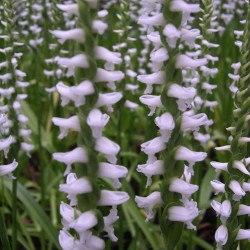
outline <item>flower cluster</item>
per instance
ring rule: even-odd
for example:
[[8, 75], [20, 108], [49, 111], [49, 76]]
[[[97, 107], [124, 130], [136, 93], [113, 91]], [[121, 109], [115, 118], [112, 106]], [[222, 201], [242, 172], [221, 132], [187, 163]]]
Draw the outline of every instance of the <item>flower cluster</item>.
[[[101, 46], [97, 46], [93, 40], [94, 34], [102, 35], [107, 27], [107, 24], [103, 21], [89, 16], [89, 10], [94, 10], [97, 6], [97, 1], [90, 1], [77, 4], [73, 3], [69, 4], [58, 4], [58, 8], [69, 15], [74, 15], [79, 24], [77, 28], [73, 28], [69, 30], [54, 30], [50, 32], [61, 41], [76, 41], [77, 45], [76, 54], [71, 57], [57, 57], [56, 62], [60, 67], [66, 69], [66, 76], [69, 80], [73, 78], [76, 84], [72, 86], [60, 81], [56, 85], [56, 89], [61, 98], [61, 106], [63, 107], [72, 102], [74, 105], [75, 114], [67, 118], [53, 117], [52, 121], [60, 130], [59, 138], [62, 139], [66, 137], [70, 131], [75, 131], [78, 135], [77, 145], [73, 150], [66, 152], [53, 154], [54, 159], [65, 164], [66, 183], [60, 185], [60, 191], [66, 193], [70, 203], [68, 204], [61, 202], [60, 211], [62, 218], [63, 228], [60, 232], [59, 237], [59, 241], [62, 248], [66, 250], [73, 249], [105, 249], [105, 243], [98, 235], [94, 235], [94, 227], [100, 228], [100, 232], [104, 231], [112, 241], [118, 240], [114, 233], [113, 223], [118, 220], [117, 206], [127, 201], [129, 197], [126, 192], [109, 190], [100, 188], [97, 182], [97, 178], [107, 178], [113, 180], [113, 184], [114, 188], [120, 188], [121, 184], [119, 180], [127, 175], [127, 169], [123, 166], [117, 165], [117, 155], [120, 149], [120, 146], [103, 135], [103, 130], [111, 118], [108, 114], [102, 113], [101, 108], [106, 106], [109, 112], [113, 110], [112, 106], [122, 98], [122, 94], [118, 92], [103, 93], [98, 91], [102, 89], [103, 82], [114, 82], [122, 80], [125, 75], [120, 71], [114, 71], [114, 66], [122, 62], [119, 54], [111, 51]], [[96, 207], [108, 206], [112, 207], [109, 214], [105, 216]], [[98, 17], [103, 19], [108, 14], [106, 10], [102, 10], [97, 13]], [[97, 60], [104, 61], [106, 69], [96, 67]], [[73, 228], [78, 236], [73, 236], [70, 232]], [[99, 161], [98, 152], [102, 158], [108, 161]]]
[[250, 239], [249, 229], [240, 229], [241, 225], [237, 216], [250, 215], [249, 205], [241, 204], [249, 191], [249, 184], [246, 179], [250, 176], [250, 173], [247, 168], [249, 161], [247, 150], [247, 146], [249, 131], [247, 123], [248, 123], [249, 95], [248, 97], [249, 87], [247, 83], [249, 79], [249, 57], [248, 53], [249, 49], [249, 41], [248, 37], [250, 32], [250, 14], [249, 12], [246, 21], [240, 23], [245, 23], [245, 27], [244, 31], [236, 31], [236, 36], [242, 35], [243, 37], [240, 48], [241, 52], [241, 58], [240, 62], [233, 64], [234, 74], [230, 74], [229, 77], [234, 81], [230, 88], [234, 94], [235, 104], [233, 125], [226, 129], [232, 134], [229, 138], [231, 144], [215, 148], [216, 150], [223, 151], [229, 151], [230, 157], [229, 162], [220, 162], [212, 161], [211, 164], [216, 171], [222, 171], [223, 175], [227, 176], [228, 181], [224, 183], [218, 180], [210, 181], [216, 195], [223, 194], [222, 202], [212, 201], [211, 205], [216, 212], [217, 216], [220, 216], [221, 225], [220, 225], [215, 234], [215, 239], [217, 243], [217, 248], [222, 250], [225, 245], [229, 248], [231, 247], [235, 240]]
[[[151, 177], [154, 175], [163, 175], [163, 180], [161, 192], [156, 191], [146, 197], [136, 197], [136, 201], [139, 207], [144, 208], [147, 213], [146, 221], [154, 217], [153, 209], [155, 205], [164, 205], [167, 209], [167, 219], [170, 221], [178, 221], [186, 224], [189, 229], [193, 229], [197, 228], [191, 223], [199, 214], [196, 202], [190, 197], [198, 190], [198, 186], [191, 183], [191, 178], [194, 174], [193, 166], [197, 162], [203, 161], [208, 155], [204, 152], [193, 151], [182, 145], [183, 139], [191, 132], [198, 132], [201, 126], [209, 126], [211, 122], [205, 113], [196, 113], [195, 104], [194, 100], [197, 96], [196, 86], [199, 80], [199, 76], [198, 69], [204, 68], [208, 60], [205, 58], [200, 58], [193, 52], [186, 51], [186, 46], [190, 49], [197, 49], [199, 45], [195, 44], [195, 40], [200, 36], [200, 30], [191, 28], [192, 19], [192, 13], [197, 13], [200, 9], [199, 5], [187, 3], [185, 1], [173, 0], [169, 4], [158, 1], [146, 1], [141, 10], [141, 15], [137, 22], [142, 25], [147, 33], [148, 43], [144, 42], [146, 46], [149, 42], [153, 42], [153, 50], [150, 54], [150, 62], [149, 66], [153, 73], [138, 75], [137, 80], [147, 85], [144, 95], [140, 97], [140, 101], [145, 104], [150, 108], [149, 116], [151, 116], [156, 112], [156, 108], [163, 110], [163, 114], [155, 118], [155, 123], [159, 129], [159, 136], [154, 138], [147, 142], [141, 144], [141, 149], [148, 157], [146, 164], [138, 166], [137, 171], [144, 173], [147, 177], [147, 186], [151, 185]], [[171, 193], [175, 192], [181, 195], [181, 199], [177, 200]], [[161, 95], [151, 95], [152, 92], [156, 93], [159, 90], [158, 85], [161, 90]], [[162, 229], [166, 230], [167, 226], [163, 224]], [[156, 155], [160, 155], [162, 159], [157, 159]], [[187, 162], [187, 166], [182, 163]]]

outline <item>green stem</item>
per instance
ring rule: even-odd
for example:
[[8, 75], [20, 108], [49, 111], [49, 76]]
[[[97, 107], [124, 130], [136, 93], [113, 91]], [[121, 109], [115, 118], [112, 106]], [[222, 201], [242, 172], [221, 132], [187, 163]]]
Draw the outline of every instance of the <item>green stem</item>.
[[0, 211], [0, 234], [2, 245], [3, 248], [1, 249], [7, 250], [11, 250], [11, 249], [8, 237], [5, 223], [4, 219], [4, 215], [3, 208], [1, 208]]

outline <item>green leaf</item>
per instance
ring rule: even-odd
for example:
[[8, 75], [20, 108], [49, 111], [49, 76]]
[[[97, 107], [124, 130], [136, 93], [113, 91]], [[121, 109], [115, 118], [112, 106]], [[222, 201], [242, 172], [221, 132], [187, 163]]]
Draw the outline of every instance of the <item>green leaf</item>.
[[147, 224], [145, 222], [145, 218], [143, 218], [140, 212], [135, 204], [131, 199], [122, 206], [124, 211], [127, 211], [124, 213], [126, 217], [130, 216], [130, 219], [126, 218], [126, 220], [131, 221], [132, 218], [134, 222], [134, 223], [138, 225], [138, 226], [142, 231], [149, 242], [150, 242], [151, 246], [154, 250], [158, 250], [158, 244], [155, 240], [151, 231]]
[[[23, 204], [26, 208], [28, 213], [32, 219], [38, 223], [44, 231], [49, 239], [58, 247], [58, 250], [60, 247], [58, 241], [58, 232], [52, 224], [50, 219], [44, 211], [42, 207], [38, 204], [30, 194], [29, 192], [22, 184], [18, 183], [17, 186], [17, 196], [18, 198]], [[11, 179], [7, 178], [3, 178], [4, 186], [11, 191], [12, 189], [12, 183]]]

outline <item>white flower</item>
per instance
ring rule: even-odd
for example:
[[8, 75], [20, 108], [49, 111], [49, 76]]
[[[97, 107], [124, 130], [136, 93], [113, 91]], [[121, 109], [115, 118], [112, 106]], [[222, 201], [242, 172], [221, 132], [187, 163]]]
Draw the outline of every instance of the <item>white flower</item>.
[[[119, 64], [123, 61], [122, 60], [120, 56], [120, 53], [118, 53], [110, 51], [104, 47], [100, 46], [97, 46], [95, 49], [95, 58], [98, 59], [104, 60], [111, 63], [115, 64]], [[103, 81], [105, 81], [104, 79]]]
[[203, 152], [198, 152], [192, 151], [185, 147], [181, 146], [177, 149], [175, 156], [175, 159], [178, 160], [187, 161], [189, 163], [189, 167], [192, 174], [193, 172], [193, 168], [192, 170], [193, 165], [197, 162], [203, 161], [207, 156], [207, 153]]
[[0, 176], [7, 175], [11, 178], [15, 178], [12, 176], [12, 172], [17, 168], [18, 164], [18, 162], [16, 162], [15, 158], [12, 163], [4, 165], [0, 165]]
[[68, 231], [61, 230], [59, 234], [59, 241], [60, 245], [62, 248], [62, 250], [71, 250], [75, 249], [75, 241], [74, 237], [67, 232]]
[[172, 1], [170, 6], [170, 10], [174, 12], [182, 12], [182, 25], [187, 24], [185, 23], [189, 20], [191, 12], [192, 13], [196, 13], [200, 11], [200, 7], [199, 4], [186, 3], [185, 1], [181, 0], [175, 0], [173, 1]]
[[110, 92], [112, 93], [99, 94], [97, 102], [95, 105], [95, 107], [99, 108], [97, 107], [107, 106], [107, 107], [109, 111], [113, 111], [112, 105], [113, 105], [119, 101], [121, 100], [122, 96], [123, 95], [119, 92]]
[[95, 213], [91, 211], [87, 211], [87, 212], [82, 213], [78, 218], [69, 224], [69, 227], [74, 229], [79, 233], [83, 232], [90, 229], [96, 225], [98, 221], [97, 220]]
[[99, 35], [103, 35], [105, 31], [108, 27], [108, 24], [100, 20], [93, 20], [92, 25], [93, 32], [95, 32], [99, 34]]
[[68, 194], [67, 197], [70, 201], [70, 205], [73, 206], [77, 204], [77, 201], [76, 196], [79, 194], [88, 193], [92, 191], [92, 189], [91, 185], [87, 179], [85, 178], [81, 178], [77, 179], [76, 175], [72, 173], [70, 173], [67, 177], [66, 184], [60, 184], [59, 189], [62, 192], [64, 192]]
[[132, 111], [138, 107], [138, 104], [134, 102], [128, 101], [130, 100], [126, 100], [124, 106], [128, 108]]
[[102, 136], [102, 131], [104, 127], [105, 127], [108, 122], [110, 118], [110, 116], [106, 114], [102, 114], [100, 110], [96, 109], [94, 109], [90, 111], [87, 118], [87, 123], [91, 129], [92, 130], [92, 134], [94, 138], [98, 138]]
[[246, 182], [243, 182], [242, 188], [245, 192], [249, 192], [250, 190], [250, 183]]
[[183, 87], [177, 84], [171, 84], [167, 92], [167, 94], [169, 97], [173, 97], [178, 99], [177, 103], [180, 111], [184, 111], [188, 108], [190, 108], [190, 106], [196, 94], [196, 89], [192, 87]]
[[63, 202], [61, 202], [60, 207], [60, 214], [62, 217], [62, 223], [64, 227], [66, 230], [69, 229], [69, 224], [75, 220], [75, 215], [79, 214], [79, 211], [78, 211], [69, 205]]
[[155, 124], [159, 127], [161, 136], [166, 143], [169, 140], [171, 133], [175, 126], [175, 123], [172, 115], [171, 114], [166, 112], [160, 116], [155, 118]]
[[97, 71], [94, 81], [97, 82], [113, 82], [122, 80], [125, 76], [123, 72], [119, 71], [108, 71], [104, 69], [100, 68], [98, 68]]
[[189, 48], [194, 48], [195, 44], [195, 42], [196, 38], [200, 36], [200, 30], [198, 29], [188, 29], [182, 28], [181, 31], [181, 40], [185, 42], [185, 44], [189, 46]]
[[64, 174], [65, 175], [69, 174], [71, 170], [71, 165], [74, 163], [87, 163], [88, 161], [88, 157], [87, 153], [85, 149], [81, 147], [78, 147], [68, 152], [62, 153], [53, 153], [53, 157], [55, 160], [66, 164], [67, 167]]
[[237, 169], [243, 173], [247, 175], [250, 175], [249, 171], [247, 170], [245, 165], [240, 161], [237, 161], [237, 160], [233, 162], [233, 167]]
[[157, 13], [159, 14], [156, 14], [152, 16], [140, 16], [138, 20], [138, 24], [148, 25], [153, 26], [160, 26], [164, 24], [165, 20], [162, 13]]
[[166, 41], [167, 39], [168, 44], [171, 48], [175, 48], [176, 46], [177, 41], [180, 37], [180, 32], [174, 25], [169, 23], [169, 24], [166, 25], [163, 30], [163, 33], [166, 37]]
[[235, 180], [231, 180], [229, 184], [229, 188], [233, 191], [234, 195], [233, 196], [233, 200], [238, 201], [244, 196], [245, 196], [246, 193], [245, 192], [241, 187], [239, 182]]
[[74, 72], [73, 72], [75, 67], [86, 68], [87, 68], [89, 67], [89, 63], [87, 58], [85, 54], [79, 54], [70, 58], [60, 57], [57, 58], [57, 62], [60, 66], [65, 67], [68, 69], [67, 76], [68, 77], [72, 76]]
[[225, 193], [225, 184], [217, 180], [212, 180], [214, 181], [210, 181], [210, 183], [214, 191], [215, 191], [215, 195], [219, 194], [220, 193]]
[[160, 175], [164, 174], [165, 170], [164, 169], [163, 161], [162, 160], [158, 160], [150, 164], [137, 165], [137, 171], [142, 173], [147, 177], [147, 181], [146, 186], [147, 187], [151, 185], [152, 181], [151, 177], [154, 175]]
[[64, 31], [60, 30], [55, 30], [51, 31], [52, 34], [58, 38], [60, 43], [63, 43], [67, 40], [75, 40], [82, 43], [85, 41], [85, 35], [83, 31], [84, 30], [80, 28], [77, 28], [73, 29]]
[[95, 149], [96, 150], [104, 155], [109, 162], [113, 164], [116, 164], [117, 160], [116, 154], [120, 151], [120, 146], [114, 142], [105, 137], [100, 137], [96, 140]]
[[221, 170], [226, 171], [227, 173], [228, 169], [228, 163], [224, 163], [213, 161], [211, 162], [210, 163], [213, 168], [215, 168], [216, 171]]
[[146, 197], [142, 197], [138, 196], [135, 197], [135, 202], [136, 202], [138, 207], [146, 209], [145, 210], [147, 215], [146, 220], [147, 223], [150, 219], [154, 218], [154, 214], [153, 210], [156, 205], [163, 205], [163, 201], [162, 201], [160, 192], [156, 191]]
[[193, 59], [187, 56], [188, 55], [181, 54], [183, 55], [179, 55], [176, 60], [176, 68], [180, 69], [184, 68], [188, 68], [195, 69], [195, 68], [203, 66], [207, 64], [207, 60], [206, 58], [198, 59]]
[[171, 221], [175, 221], [182, 222], [186, 224], [188, 229], [192, 229], [196, 230], [196, 226], [193, 225], [192, 222], [198, 215], [199, 213], [196, 202], [191, 201], [190, 203], [189, 201], [189, 206], [187, 207], [177, 206], [173, 206], [169, 208], [168, 213], [168, 219]]
[[176, 192], [181, 194], [184, 198], [188, 198], [199, 189], [199, 186], [192, 184], [189, 183], [181, 179], [177, 178], [173, 178], [169, 186], [169, 190], [172, 192]]
[[206, 125], [208, 121], [207, 115], [205, 113], [201, 113], [199, 114], [192, 115], [190, 116], [185, 114], [184, 113], [182, 117], [181, 128], [184, 131], [199, 131], [200, 127], [201, 126]]
[[120, 184], [119, 178], [125, 178], [128, 172], [127, 168], [126, 168], [123, 166], [117, 165], [101, 162], [99, 165], [98, 172], [98, 176], [106, 178], [111, 178], [113, 179], [115, 188], [120, 188], [121, 186], [121, 182]]
[[30, 156], [29, 152], [33, 150], [35, 147], [33, 144], [25, 143], [27, 142], [22, 142], [21, 144], [21, 148], [24, 152], [28, 153], [27, 154], [29, 158]]
[[226, 200], [221, 203], [217, 201], [213, 200], [211, 203], [212, 208], [216, 211], [218, 217], [219, 214], [220, 216], [221, 221], [224, 225], [231, 214], [232, 209], [231, 208], [231, 204], [229, 200]]
[[126, 202], [129, 198], [129, 195], [125, 192], [119, 191], [101, 190], [101, 194], [100, 199], [98, 202], [98, 205], [101, 206], [114, 206], [119, 205]]
[[71, 90], [71, 88], [63, 83], [64, 82], [58, 82], [56, 86], [56, 88], [59, 94], [60, 94], [61, 100], [61, 105], [64, 106], [68, 104], [70, 100], [74, 100], [75, 97]]
[[148, 116], [152, 116], [154, 113], [157, 107], [163, 108], [164, 107], [161, 101], [161, 100], [160, 96], [152, 95], [144, 95], [139, 98], [141, 103], [146, 104], [150, 109], [150, 114], [149, 112]]
[[79, 118], [75, 115], [68, 118], [53, 117], [52, 120], [53, 123], [60, 128], [60, 133], [58, 137], [60, 139], [62, 139], [67, 136], [68, 132], [69, 129], [75, 131], [79, 132], [80, 131], [80, 127]]
[[221, 250], [223, 245], [225, 245], [228, 239], [228, 231], [226, 226], [222, 225], [216, 230], [215, 237], [215, 239], [217, 243], [217, 250]]
[[243, 240], [248, 239], [246, 240], [250, 241], [250, 229], [244, 230], [245, 229], [240, 229], [238, 232], [236, 239], [237, 240]]
[[103, 218], [104, 220], [104, 228], [103, 230], [108, 233], [109, 238], [114, 242], [118, 240], [119, 239], [115, 236], [114, 232], [114, 228], [112, 224], [114, 224], [119, 218], [119, 217], [117, 213], [118, 212], [116, 206], [113, 206], [111, 210], [110, 211], [109, 215]]
[[57, 6], [59, 9], [68, 13], [71, 14], [79, 15], [78, 6], [77, 4], [64, 4], [66, 5], [61, 4], [57, 4]]
[[105, 244], [104, 240], [94, 235], [90, 234], [86, 237], [86, 242], [84, 246], [80, 245], [78, 249], [75, 250], [104, 250], [105, 248]]
[[160, 85], [164, 83], [165, 77], [165, 72], [163, 71], [159, 71], [151, 74], [142, 75], [138, 75], [137, 77], [137, 80], [140, 82], [147, 84], [147, 87], [145, 91], [144, 90], [144, 94], [151, 94], [153, 89], [152, 86], [154, 84], [160, 84]]
[[73, 99], [71, 99], [74, 103], [76, 107], [79, 107], [85, 104], [85, 96], [87, 96], [93, 94], [95, 91], [93, 85], [93, 83], [88, 80], [86, 80], [82, 82], [75, 86], [70, 87], [70, 90], [73, 95]]
[[155, 154], [160, 152], [164, 150], [166, 147], [166, 145], [162, 137], [157, 137], [149, 141], [145, 142], [142, 144], [141, 145], [141, 151], [148, 155], [148, 159], [147, 163], [150, 164], [157, 160], [156, 159]]
[[10, 146], [15, 140], [11, 135], [10, 136], [4, 139], [0, 140], [0, 150], [3, 150], [4, 152], [4, 156], [6, 159], [9, 151]]
[[239, 207], [237, 214], [237, 216], [244, 215], [250, 215], [250, 206], [242, 204], [240, 204]]

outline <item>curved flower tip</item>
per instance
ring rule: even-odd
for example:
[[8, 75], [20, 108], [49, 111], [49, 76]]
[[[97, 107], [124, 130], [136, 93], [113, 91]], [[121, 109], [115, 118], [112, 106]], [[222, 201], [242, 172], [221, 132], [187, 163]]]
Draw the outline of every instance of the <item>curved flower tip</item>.
[[17, 168], [18, 164], [18, 162], [14, 159], [12, 163], [5, 165], [0, 165], [0, 176], [8, 175], [9, 177], [14, 178], [16, 178], [12, 176], [12, 172]]
[[82, 213], [78, 218], [69, 224], [69, 227], [74, 229], [79, 233], [83, 232], [90, 229], [96, 225], [98, 221], [97, 220], [96, 216], [93, 211], [89, 211]]
[[244, 196], [245, 196], [246, 192], [241, 188], [243, 187], [241, 187], [239, 182], [235, 180], [231, 180], [229, 184], [229, 188], [233, 191], [234, 195], [233, 196], [233, 200], [238, 201]]
[[119, 101], [121, 100], [122, 96], [123, 95], [119, 92], [110, 92], [112, 93], [100, 94], [99, 95], [96, 105], [95, 103], [95, 107], [99, 108], [97, 107], [107, 106], [108, 110], [112, 112], [113, 110], [112, 105], [113, 105]]
[[95, 149], [96, 150], [104, 155], [106, 158], [110, 163], [114, 164], [117, 162], [117, 158], [116, 156], [120, 149], [120, 146], [112, 141], [105, 137], [101, 137], [96, 140]]
[[138, 25], [139, 24], [154, 26], [160, 26], [164, 24], [165, 20], [162, 13], [157, 13], [159, 14], [156, 14], [152, 16], [143, 16], [139, 17], [138, 21]]
[[[95, 49], [95, 55], [96, 59], [99, 59], [104, 60], [113, 64], [119, 64], [123, 61], [122, 60], [119, 53], [114, 52], [110, 51], [104, 47], [100, 46], [97, 46]], [[104, 81], [106, 80], [102, 80], [100, 81]], [[112, 80], [115, 81], [117, 80]], [[100, 68], [99, 70], [101, 70]], [[98, 75], [98, 72], [97, 73]]]
[[248, 239], [246, 240], [250, 241], [250, 229], [240, 229], [238, 232], [236, 239], [237, 240], [243, 240]]
[[65, 184], [60, 184], [59, 189], [60, 191], [71, 195], [71, 194], [74, 195], [88, 193], [92, 191], [92, 188], [90, 183], [87, 179], [83, 178], [77, 179], [75, 174], [71, 173], [67, 176], [67, 183]]
[[62, 4], [57, 4], [57, 6], [59, 9], [68, 13], [71, 14], [79, 15], [78, 6], [77, 4], [64, 4], [66, 5]]
[[176, 206], [170, 207], [168, 211], [168, 219], [171, 221], [176, 221], [185, 223], [187, 226], [187, 228], [196, 230], [196, 226], [193, 225], [192, 222], [199, 214], [199, 213], [196, 202], [191, 201], [190, 203], [189, 201], [189, 205], [188, 207]]
[[114, 206], [119, 205], [126, 202], [129, 198], [129, 196], [126, 192], [118, 191], [101, 190], [101, 196], [99, 202], [98, 200], [98, 205], [101, 206]]
[[137, 171], [143, 173], [147, 178], [146, 188], [147, 187], [149, 187], [151, 185], [152, 181], [151, 177], [154, 175], [160, 175], [164, 173], [165, 172], [164, 169], [163, 162], [162, 160], [158, 160], [151, 164], [147, 164], [139, 165], [137, 167]]
[[79, 119], [76, 115], [68, 118], [53, 117], [52, 120], [53, 124], [60, 127], [60, 133], [58, 137], [60, 139], [62, 139], [67, 136], [68, 132], [69, 129], [79, 132], [80, 130], [80, 124]]
[[210, 183], [214, 191], [215, 191], [215, 195], [219, 194], [220, 193], [225, 193], [225, 184], [217, 180], [212, 180], [214, 181], [210, 181]]
[[70, 250], [75, 249], [75, 241], [74, 237], [67, 232], [68, 231], [61, 230], [59, 234], [59, 243], [62, 248], [62, 250]]
[[[104, 240], [94, 235], [90, 235], [90, 236], [86, 238], [86, 242], [85, 245], [86, 249], [87, 250], [104, 250], [105, 248], [105, 244]], [[82, 246], [79, 248], [77, 249], [85, 249], [85, 248], [82, 248]]]
[[121, 186], [121, 182], [120, 184], [119, 178], [125, 178], [128, 172], [127, 168], [126, 168], [123, 166], [106, 163], [100, 163], [99, 166], [98, 172], [98, 176], [107, 178], [111, 178], [113, 179], [115, 188], [120, 188]]
[[59, 162], [66, 164], [67, 167], [64, 174], [65, 175], [69, 174], [71, 170], [71, 165], [74, 163], [87, 163], [88, 161], [88, 157], [87, 153], [85, 149], [81, 147], [78, 147], [68, 152], [62, 153], [53, 153], [53, 159], [54, 159]]
[[221, 170], [228, 172], [228, 163], [224, 163], [213, 161], [210, 162], [210, 163], [213, 168], [215, 168], [216, 171]]
[[154, 218], [154, 214], [153, 210], [156, 205], [163, 205], [163, 201], [162, 201], [160, 192], [156, 191], [146, 197], [142, 197], [138, 196], [135, 197], [135, 202], [136, 202], [138, 207], [146, 209], [145, 210], [147, 215], [146, 220], [147, 223], [150, 219]]
[[0, 150], [3, 150], [4, 152], [4, 156], [6, 159], [9, 151], [10, 146], [14, 141], [15, 143], [15, 139], [10, 135], [10, 136], [4, 139], [0, 140]]
[[187, 198], [197, 191], [199, 188], [199, 186], [192, 184], [189, 183], [181, 179], [177, 178], [173, 178], [173, 179], [170, 184], [169, 189], [171, 192], [175, 192], [179, 193]]
[[161, 138], [163, 137], [157, 137], [153, 139], [142, 144], [141, 145], [141, 151], [148, 155], [148, 159], [147, 163], [149, 164], [154, 162], [156, 160], [155, 155], [155, 154], [160, 152], [164, 150], [166, 147], [165, 141]]
[[187, 148], [183, 146], [180, 146], [177, 150], [175, 155], [175, 159], [177, 160], [181, 160], [186, 161], [189, 163], [189, 167], [192, 169], [189, 171], [193, 172], [192, 168], [195, 163], [198, 162], [202, 161], [207, 157], [207, 153], [203, 152], [198, 152], [192, 151]]
[[222, 249], [222, 245], [223, 247], [226, 243], [228, 239], [228, 231], [226, 226], [222, 225], [216, 230], [215, 237], [215, 239], [217, 243], [217, 250], [218, 250]]
[[145, 75], [138, 75], [137, 78], [138, 81], [146, 84], [147, 86], [146, 90], [143, 92], [146, 94], [151, 94], [153, 89], [152, 86], [154, 84], [158, 84], [160, 85], [164, 83], [165, 77], [165, 72], [163, 71], [159, 71], [154, 73]]
[[98, 67], [97, 71], [94, 81], [97, 82], [113, 82], [122, 80], [125, 76], [121, 71], [109, 71], [99, 68]]
[[76, 28], [74, 29], [64, 31], [60, 30], [56, 30], [50, 31], [52, 34], [58, 38], [60, 43], [63, 43], [67, 40], [71, 40], [72, 39], [82, 43], [85, 41], [85, 36], [82, 28]]
[[148, 116], [152, 116], [155, 112], [156, 108], [159, 107], [163, 108], [164, 107], [161, 101], [161, 100], [160, 96], [152, 95], [144, 95], [139, 98], [141, 103], [145, 104], [149, 107], [150, 111], [150, 114], [149, 112]]

